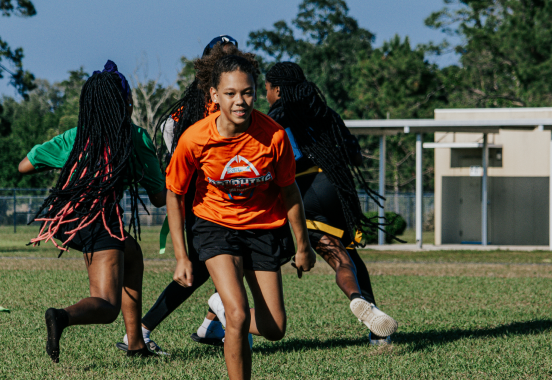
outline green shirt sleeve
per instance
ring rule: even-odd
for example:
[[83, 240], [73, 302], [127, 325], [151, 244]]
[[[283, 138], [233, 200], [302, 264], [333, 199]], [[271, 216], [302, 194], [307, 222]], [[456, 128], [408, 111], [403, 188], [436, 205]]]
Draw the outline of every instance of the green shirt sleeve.
[[[135, 125], [133, 125], [133, 140], [135, 152], [143, 169], [143, 177], [140, 181], [140, 185], [151, 195], [161, 192], [165, 189], [165, 177], [161, 171], [159, 163], [152, 140], [146, 130]], [[141, 171], [140, 166], [138, 164], [137, 175], [141, 177]], [[134, 161], [136, 161], [136, 157], [134, 157]]]
[[35, 169], [50, 168], [62, 168], [66, 162], [72, 150], [77, 131], [76, 127], [61, 134], [42, 144], [35, 145], [27, 155], [29, 160]]

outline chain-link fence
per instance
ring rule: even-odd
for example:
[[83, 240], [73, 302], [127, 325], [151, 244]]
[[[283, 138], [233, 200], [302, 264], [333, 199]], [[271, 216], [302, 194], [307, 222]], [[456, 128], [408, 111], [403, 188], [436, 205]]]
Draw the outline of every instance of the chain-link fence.
[[[387, 193], [384, 207], [386, 212], [394, 212], [402, 216], [405, 220], [407, 224], [407, 229], [415, 228], [415, 210], [416, 200], [415, 193], [401, 193], [397, 194], [393, 193]], [[434, 193], [424, 193], [422, 197], [423, 223], [423, 229], [427, 231], [434, 230]], [[377, 211], [378, 207], [365, 193], [359, 193], [359, 199], [364, 212], [368, 212]]]
[[[15, 229], [17, 225], [26, 225], [32, 220], [48, 194], [48, 189], [0, 189], [0, 226], [13, 225]], [[398, 213], [406, 220], [407, 228], [415, 228], [415, 193], [402, 193], [398, 194], [386, 194], [385, 210]], [[161, 225], [166, 215], [166, 207], [158, 208], [152, 206], [145, 192], [141, 192], [140, 195], [150, 215], [139, 205], [140, 220], [142, 225]], [[425, 193], [423, 197], [423, 213], [424, 229], [433, 230], [434, 193]], [[377, 211], [377, 205], [365, 194], [359, 193], [360, 202], [364, 212]], [[125, 212], [125, 219], [129, 221], [131, 208], [129, 196], [126, 192], [121, 205]]]
[[[6, 226], [13, 225], [15, 231], [18, 225], [25, 225], [31, 222], [43, 203], [49, 192], [49, 189], [0, 189], [0, 226]], [[166, 214], [166, 207], [157, 208], [152, 205], [145, 191], [139, 194], [146, 207], [149, 212], [149, 216], [140, 204], [138, 206], [141, 225], [162, 225]], [[131, 207], [129, 194], [126, 192], [121, 203], [124, 210], [124, 220], [130, 220]]]

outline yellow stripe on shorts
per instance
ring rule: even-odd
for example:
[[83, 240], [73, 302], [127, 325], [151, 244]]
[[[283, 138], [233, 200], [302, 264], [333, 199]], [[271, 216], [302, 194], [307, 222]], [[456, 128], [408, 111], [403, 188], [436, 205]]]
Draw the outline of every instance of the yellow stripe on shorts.
[[312, 220], [307, 220], [309, 219], [306, 220], [307, 228], [311, 230], [316, 230], [324, 232], [336, 237], [341, 238], [343, 237], [344, 231], [335, 227], [329, 225], [318, 221]]

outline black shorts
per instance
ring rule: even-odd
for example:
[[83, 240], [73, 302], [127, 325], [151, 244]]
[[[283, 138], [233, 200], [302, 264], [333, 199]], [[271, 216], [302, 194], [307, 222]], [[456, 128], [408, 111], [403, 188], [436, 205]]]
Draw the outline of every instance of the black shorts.
[[316, 173], [304, 175], [296, 178], [297, 184], [300, 190], [303, 201], [307, 222], [309, 237], [312, 247], [316, 247], [323, 235], [331, 235], [339, 238], [346, 248], [353, 240], [347, 230], [347, 225], [340, 200], [334, 187], [323, 172]]
[[278, 228], [269, 230], [261, 229], [237, 230], [222, 226], [198, 217], [193, 227], [193, 244], [199, 255], [200, 261], [205, 261], [218, 255], [225, 254], [243, 257], [244, 269], [250, 270], [275, 272], [279, 270], [280, 266], [290, 261], [295, 252], [294, 243], [288, 223]]
[[[67, 243], [67, 247], [86, 253], [90, 253], [113, 249], [125, 251], [125, 242], [111, 236], [105, 227], [100, 215], [97, 220], [88, 226], [78, 231], [73, 239]], [[79, 221], [63, 225], [54, 237], [63, 243], [70, 235], [63, 233], [72, 230], [77, 227]], [[116, 236], [120, 236], [120, 225], [117, 217], [109, 219], [108, 225], [112, 233]]]

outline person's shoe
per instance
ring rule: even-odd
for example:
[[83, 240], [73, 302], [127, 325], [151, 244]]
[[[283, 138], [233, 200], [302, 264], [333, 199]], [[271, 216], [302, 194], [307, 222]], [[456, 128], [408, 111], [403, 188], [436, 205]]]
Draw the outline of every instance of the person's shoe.
[[191, 339], [198, 343], [210, 345], [215, 346], [220, 346], [224, 344], [223, 339], [225, 338], [214, 338], [200, 337], [196, 334], [198, 333], [195, 333], [191, 334]]
[[225, 336], [225, 332], [220, 321], [208, 321], [206, 318], [204, 322], [198, 329], [197, 333], [192, 334], [191, 337], [195, 342], [203, 344], [218, 346], [223, 344], [222, 340]]
[[156, 354], [150, 351], [147, 346], [143, 348], [136, 350], [127, 350], [126, 352], [126, 356], [129, 357], [134, 357], [145, 358], [153, 356], [156, 356]]
[[[146, 348], [147, 346], [148, 350], [157, 355], [164, 356], [170, 356], [170, 354], [166, 352], [163, 351], [155, 342], [150, 340], [147, 344], [146, 342]], [[124, 343], [116, 343], [116, 347], [121, 350], [125, 352], [128, 352], [128, 344]]]
[[372, 332], [370, 332], [369, 335], [369, 344], [378, 346], [381, 345], [387, 345], [391, 344], [391, 337], [389, 336], [379, 339], [373, 339], [372, 336]]
[[377, 308], [374, 304], [370, 303], [362, 298], [354, 298], [350, 304], [350, 308], [354, 315], [370, 329], [370, 331], [379, 336], [386, 337], [394, 333], [398, 327], [398, 323], [391, 317]]
[[225, 310], [221, 299], [219, 294], [218, 293], [214, 293], [210, 298], [208, 301], [208, 304], [211, 309], [217, 316], [220, 321], [224, 327], [226, 327], [226, 323]]

